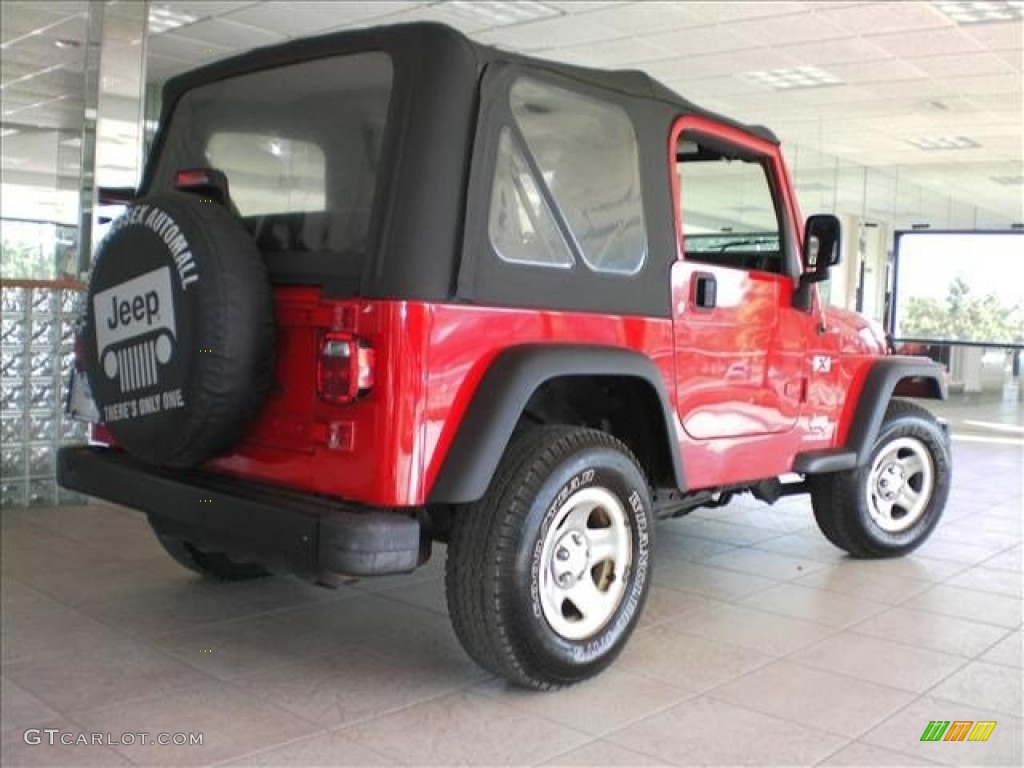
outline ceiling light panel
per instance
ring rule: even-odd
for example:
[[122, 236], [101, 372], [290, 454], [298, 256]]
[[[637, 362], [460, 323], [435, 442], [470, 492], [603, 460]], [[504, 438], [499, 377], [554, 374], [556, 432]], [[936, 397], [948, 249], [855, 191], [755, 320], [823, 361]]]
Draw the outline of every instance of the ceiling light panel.
[[165, 5], [154, 5], [149, 8], [148, 30], [150, 34], [157, 35], [193, 23], [198, 20], [198, 16], [178, 10], [174, 10]]
[[786, 69], [761, 70], [745, 73], [743, 77], [776, 90], [785, 90], [820, 87], [839, 84], [843, 82], [840, 78], [815, 66], [802, 66]]
[[928, 151], [955, 150], [979, 148], [981, 145], [973, 139], [963, 136], [930, 136], [913, 139], [907, 139], [908, 143], [920, 149]]
[[932, 4], [950, 19], [959, 24], [974, 24], [1000, 22], [1012, 22], [1024, 19], [1024, 4], [1018, 0], [1009, 0], [980, 2], [953, 0], [933, 0]]

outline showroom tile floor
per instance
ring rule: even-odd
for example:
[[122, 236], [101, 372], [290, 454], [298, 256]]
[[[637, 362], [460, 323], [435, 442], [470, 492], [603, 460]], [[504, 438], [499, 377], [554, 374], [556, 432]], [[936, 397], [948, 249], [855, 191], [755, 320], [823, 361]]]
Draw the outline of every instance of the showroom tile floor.
[[[283, 578], [238, 584], [207, 584], [165, 557], [137, 513], [103, 505], [2, 511], [2, 765], [596, 765], [1021, 765], [1022, 759], [1021, 521], [1024, 430], [1019, 402], [955, 403], [942, 409], [955, 428], [955, 484], [946, 517], [931, 541], [909, 558], [878, 562], [850, 561], [817, 533], [806, 499], [790, 499], [771, 508], [747, 499], [659, 526], [654, 590], [640, 627], [618, 663], [600, 679], [547, 696], [510, 689], [477, 669], [462, 653], [448, 625], [443, 596], [443, 551], [424, 569], [408, 577], [363, 582], [331, 592]], [[34, 728], [74, 733], [202, 732], [203, 746], [25, 744], [25, 730]], [[998, 724], [986, 743], [920, 742], [930, 720], [995, 720]]]

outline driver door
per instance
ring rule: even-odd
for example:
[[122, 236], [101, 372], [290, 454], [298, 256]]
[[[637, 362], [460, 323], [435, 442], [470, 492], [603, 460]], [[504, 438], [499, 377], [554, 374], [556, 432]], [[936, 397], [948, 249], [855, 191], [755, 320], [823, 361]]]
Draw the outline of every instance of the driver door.
[[807, 314], [791, 307], [797, 266], [795, 238], [773, 180], [779, 160], [777, 146], [727, 126], [719, 126], [703, 118], [684, 118], [675, 133], [678, 228], [681, 234], [681, 254], [672, 271], [677, 408], [684, 430], [691, 439], [700, 441], [773, 434], [790, 430], [797, 424], [806, 383], [802, 363], [806, 346]]

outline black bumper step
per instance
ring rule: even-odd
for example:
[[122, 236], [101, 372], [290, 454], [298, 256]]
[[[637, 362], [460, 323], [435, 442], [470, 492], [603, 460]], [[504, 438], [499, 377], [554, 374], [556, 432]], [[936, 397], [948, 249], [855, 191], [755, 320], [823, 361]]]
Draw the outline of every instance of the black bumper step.
[[224, 553], [235, 559], [286, 570], [308, 579], [328, 584], [339, 575], [366, 576], [411, 572], [420, 562], [422, 528], [415, 516], [403, 512], [375, 509], [315, 496], [307, 495], [195, 470], [182, 471], [162, 469], [140, 463], [120, 451], [93, 447], [64, 447], [58, 453], [58, 483], [65, 488], [139, 510], [150, 516], [162, 532], [187, 538], [198, 550]]

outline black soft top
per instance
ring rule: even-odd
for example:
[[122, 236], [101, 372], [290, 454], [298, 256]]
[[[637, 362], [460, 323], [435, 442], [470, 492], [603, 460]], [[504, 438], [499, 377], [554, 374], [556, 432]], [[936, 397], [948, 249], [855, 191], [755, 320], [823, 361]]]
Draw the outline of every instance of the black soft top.
[[[470, 52], [478, 74], [486, 64], [495, 61], [515, 62], [558, 73], [631, 96], [656, 100], [676, 107], [681, 114], [701, 115], [736, 127], [777, 144], [779, 139], [767, 127], [746, 124], [702, 108], [681, 96], [646, 73], [638, 70], [601, 70], [516, 54], [473, 41], [453, 28], [435, 22], [420, 22], [343, 31], [290, 41], [282, 44], [260, 48], [188, 72], [167, 81], [163, 93], [164, 104], [173, 104], [182, 92], [201, 84], [246, 72], [335, 54], [380, 48], [394, 55], [405, 49], [451, 60], [443, 51], [457, 46]], [[463, 66], [470, 62], [464, 57], [458, 57], [458, 63]]]
[[[140, 191], [148, 193], [171, 113], [180, 97], [190, 89], [234, 76], [321, 58], [378, 50], [390, 55], [395, 75], [370, 237], [368, 258], [356, 286], [343, 285], [329, 261], [311, 271], [289, 273], [287, 266], [272, 274], [276, 283], [321, 284], [326, 294], [387, 298], [478, 301], [663, 315], [668, 315], [667, 273], [677, 248], [674, 233], [665, 142], [676, 118], [687, 114], [707, 117], [778, 145], [777, 137], [765, 128], [747, 125], [700, 108], [642, 72], [597, 70], [524, 56], [476, 43], [452, 28], [437, 23], [415, 23], [338, 32], [254, 50], [177, 76], [164, 85], [162, 122]], [[628, 107], [639, 133], [648, 235], [654, 262], [629, 281], [592, 277], [589, 284], [560, 285], [561, 278], [546, 277], [540, 281], [548, 295], [536, 288], [538, 276], [527, 270], [512, 270], [505, 283], [532, 279], [531, 288], [506, 296], [467, 292], [465, 276], [480, 255], [467, 246], [469, 208], [486, 190], [468, 190], [474, 154], [482, 151], [476, 135], [481, 104], [489, 100], [481, 85], [491, 64], [575, 81], [584, 88], [599, 89]]]

